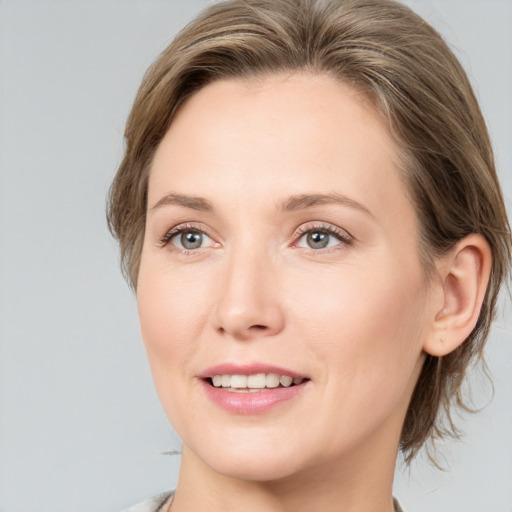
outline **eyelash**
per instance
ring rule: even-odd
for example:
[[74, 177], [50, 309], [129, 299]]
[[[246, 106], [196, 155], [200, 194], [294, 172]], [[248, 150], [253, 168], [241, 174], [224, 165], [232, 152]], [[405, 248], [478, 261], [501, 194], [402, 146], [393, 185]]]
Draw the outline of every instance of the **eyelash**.
[[[312, 232], [321, 232], [326, 233], [338, 239], [345, 246], [353, 244], [353, 238], [347, 232], [329, 224], [321, 223], [322, 224], [308, 223], [299, 227], [293, 235], [293, 244], [296, 248], [299, 240], [305, 235]], [[181, 224], [170, 229], [159, 241], [159, 247], [167, 247], [173, 238], [185, 232], [190, 231], [204, 234], [213, 240], [213, 237], [204, 228], [192, 223]], [[197, 250], [188, 249], [181, 249], [177, 246], [172, 249], [184, 254], [188, 254], [197, 253]], [[332, 247], [330, 248], [317, 249], [309, 248], [309, 250], [315, 253], [324, 252], [328, 252], [337, 249]], [[307, 250], [308, 248], [303, 248]]]
[[[159, 241], [159, 244], [162, 248], [168, 245], [174, 237], [188, 231], [195, 232], [207, 235], [210, 238], [212, 238], [207, 231], [203, 228], [191, 223], [187, 223], [185, 224], [181, 224], [172, 228], [168, 231], [165, 234]], [[180, 250], [177, 246], [173, 249], [184, 253], [189, 254], [194, 251], [188, 250]]]
[[[352, 244], [354, 240], [346, 231], [329, 224], [323, 224], [307, 223], [307, 224], [300, 226], [293, 236], [294, 240], [295, 240], [294, 245], [298, 243], [303, 236], [309, 233], [316, 232], [321, 232], [329, 234], [339, 240], [341, 244], [347, 246]], [[324, 252], [329, 252], [333, 250], [340, 250], [336, 247], [322, 249], [304, 248], [315, 253]]]

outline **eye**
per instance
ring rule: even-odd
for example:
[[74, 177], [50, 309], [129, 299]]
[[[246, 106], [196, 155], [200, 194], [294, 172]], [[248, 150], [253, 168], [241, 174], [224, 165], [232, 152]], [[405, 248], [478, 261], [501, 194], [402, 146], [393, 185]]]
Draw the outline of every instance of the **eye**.
[[197, 249], [202, 247], [203, 245], [210, 238], [202, 232], [189, 230], [187, 231], [183, 231], [174, 236], [171, 241], [174, 245], [180, 248], [188, 250], [192, 250]]
[[295, 246], [309, 249], [318, 250], [333, 248], [342, 244], [347, 245], [351, 243], [351, 239], [348, 234], [336, 228], [329, 226], [318, 227], [304, 228], [300, 230], [299, 235], [300, 236]]
[[329, 233], [324, 232], [320, 231], [311, 231], [305, 235], [305, 241], [307, 245], [311, 248], [316, 249], [322, 249], [328, 247], [334, 237]]
[[214, 244], [213, 240], [205, 233], [201, 230], [194, 227], [178, 226], [167, 233], [161, 240], [161, 246], [165, 246], [169, 244], [182, 251], [192, 251], [203, 248], [213, 246]]
[[312, 249], [322, 249], [327, 248], [340, 243], [339, 239], [334, 237], [331, 233], [324, 231], [316, 230], [312, 230], [301, 236], [298, 245], [301, 246], [306, 246]]

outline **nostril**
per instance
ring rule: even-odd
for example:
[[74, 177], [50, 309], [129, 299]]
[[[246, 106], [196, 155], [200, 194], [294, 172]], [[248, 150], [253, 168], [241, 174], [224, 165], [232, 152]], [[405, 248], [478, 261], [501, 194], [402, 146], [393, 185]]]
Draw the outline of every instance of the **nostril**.
[[255, 330], [259, 330], [259, 331], [268, 329], [268, 327], [264, 325], [260, 325], [258, 324], [250, 327], [250, 329]]

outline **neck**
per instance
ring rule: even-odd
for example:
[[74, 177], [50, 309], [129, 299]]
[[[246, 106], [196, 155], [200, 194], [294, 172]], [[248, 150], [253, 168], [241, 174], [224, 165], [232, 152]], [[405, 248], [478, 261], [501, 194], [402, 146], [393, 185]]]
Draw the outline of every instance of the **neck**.
[[184, 447], [179, 479], [171, 512], [190, 512], [200, 510], [207, 510], [213, 512], [227, 512], [243, 510], [247, 512], [312, 512], [320, 510], [324, 512], [393, 512], [392, 489], [396, 450], [391, 454], [376, 453], [369, 449], [369, 459], [365, 461], [360, 452], [356, 455], [347, 454], [344, 460], [323, 461], [321, 465], [310, 465], [307, 470], [299, 471], [289, 476], [270, 481], [259, 481], [243, 480], [220, 474], [202, 462], [192, 451]]

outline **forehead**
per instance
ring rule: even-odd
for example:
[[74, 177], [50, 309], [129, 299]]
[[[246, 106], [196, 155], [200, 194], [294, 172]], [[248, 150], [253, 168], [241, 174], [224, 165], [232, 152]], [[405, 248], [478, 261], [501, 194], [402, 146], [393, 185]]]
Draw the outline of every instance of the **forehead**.
[[[265, 197], [310, 193], [340, 193], [362, 203], [377, 204], [387, 197], [391, 204], [406, 195], [398, 169], [398, 151], [382, 118], [366, 97], [358, 90], [327, 76], [307, 73], [297, 73], [254, 80], [221, 80], [204, 87], [182, 105], [156, 152], [150, 175], [149, 202], [154, 203], [163, 192], [190, 193], [192, 186], [195, 194], [215, 201], [230, 194]], [[278, 201], [286, 197], [271, 197]]]

